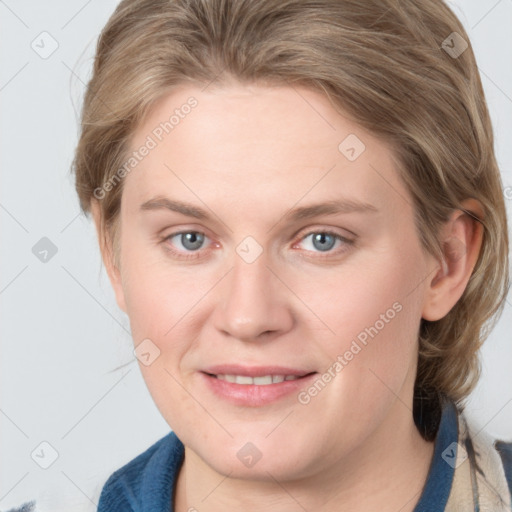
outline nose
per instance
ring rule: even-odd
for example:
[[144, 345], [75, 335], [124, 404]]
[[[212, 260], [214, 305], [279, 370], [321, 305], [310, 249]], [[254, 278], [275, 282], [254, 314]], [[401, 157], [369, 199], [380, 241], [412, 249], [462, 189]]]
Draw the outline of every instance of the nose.
[[275, 271], [271, 270], [263, 254], [256, 261], [249, 263], [236, 256], [232, 270], [221, 285], [214, 315], [214, 326], [224, 334], [245, 342], [269, 340], [283, 334], [292, 328], [294, 320], [289, 294], [291, 293], [277, 276]]

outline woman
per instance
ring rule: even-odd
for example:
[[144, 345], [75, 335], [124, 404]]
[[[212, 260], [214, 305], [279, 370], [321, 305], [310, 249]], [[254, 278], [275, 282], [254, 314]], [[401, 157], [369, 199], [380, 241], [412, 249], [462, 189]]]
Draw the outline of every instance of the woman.
[[508, 246], [506, 216], [490, 121], [473, 53], [463, 27], [443, 1], [345, 0], [123, 0], [102, 32], [84, 105], [81, 135], [75, 158], [76, 185], [83, 210], [94, 217], [104, 262], [120, 307], [129, 316], [136, 354], [149, 391], [173, 432], [110, 477], [103, 489], [98, 511], [332, 510], [427, 511], [511, 510], [511, 444], [497, 442], [466, 424], [463, 403], [479, 377], [477, 352], [502, 307], [508, 286]]

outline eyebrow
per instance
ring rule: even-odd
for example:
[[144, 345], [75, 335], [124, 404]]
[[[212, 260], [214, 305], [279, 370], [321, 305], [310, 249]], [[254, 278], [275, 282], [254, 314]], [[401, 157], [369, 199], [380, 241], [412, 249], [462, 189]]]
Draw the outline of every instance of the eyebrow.
[[206, 211], [200, 208], [187, 203], [169, 199], [165, 197], [158, 196], [143, 203], [140, 208], [143, 211], [168, 210], [199, 219], [207, 219], [210, 217]]
[[373, 205], [369, 203], [345, 199], [338, 200], [333, 200], [317, 204], [291, 209], [287, 213], [284, 217], [294, 221], [298, 221], [321, 215], [331, 215], [343, 213], [377, 213], [378, 209]]
[[[378, 209], [373, 205], [369, 203], [346, 199], [334, 200], [321, 203], [290, 209], [283, 217], [292, 221], [298, 221], [321, 215], [331, 215], [343, 213], [377, 213]], [[140, 208], [143, 211], [168, 210], [202, 220], [209, 219], [211, 216], [203, 209], [188, 203], [169, 199], [169, 198], [158, 196], [143, 203]]]

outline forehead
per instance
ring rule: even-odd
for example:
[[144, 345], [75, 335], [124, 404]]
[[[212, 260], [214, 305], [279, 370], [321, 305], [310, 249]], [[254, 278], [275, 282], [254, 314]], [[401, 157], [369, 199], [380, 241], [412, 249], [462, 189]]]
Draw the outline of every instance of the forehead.
[[123, 197], [127, 194], [130, 203], [140, 204], [154, 196], [173, 192], [197, 201], [199, 193], [206, 199], [218, 198], [221, 191], [224, 200], [240, 207], [242, 203], [258, 202], [263, 212], [272, 205], [294, 204], [301, 200], [336, 199], [342, 195], [379, 206], [406, 208], [403, 199], [406, 193], [397, 173], [397, 165], [389, 148], [381, 141], [334, 108], [326, 97], [319, 92], [299, 87], [275, 87], [232, 85], [218, 88], [181, 87], [161, 99], [154, 107], [132, 138], [131, 150], [140, 153], [144, 147], [149, 148], [127, 177]]

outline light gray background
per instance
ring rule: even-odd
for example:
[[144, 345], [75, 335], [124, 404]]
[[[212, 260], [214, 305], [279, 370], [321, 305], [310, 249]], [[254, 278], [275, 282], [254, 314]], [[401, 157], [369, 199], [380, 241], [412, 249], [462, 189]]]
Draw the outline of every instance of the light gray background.
[[[0, 73], [2, 182], [0, 201], [0, 221], [3, 236], [0, 287], [2, 337], [0, 427], [2, 433], [0, 451], [0, 511], [35, 497], [46, 511], [95, 510], [101, 487], [109, 474], [170, 431], [151, 400], [134, 359], [127, 318], [118, 309], [101, 265], [92, 223], [80, 214], [69, 170], [78, 131], [77, 113], [90, 72], [96, 37], [116, 5], [116, 0], [57, 0], [42, 2], [31, 0], [0, 0], [1, 68]], [[459, 0], [451, 3], [467, 28], [475, 50], [495, 128], [497, 153], [506, 186], [512, 187], [512, 0]], [[468, 406], [469, 415], [491, 434], [512, 439], [512, 300], [510, 296], [502, 319], [483, 349], [483, 377]], [[58, 253], [45, 264], [35, 257], [31, 249], [43, 237], [48, 237], [57, 247]], [[31, 458], [31, 452], [39, 463], [51, 462], [51, 449], [39, 446], [42, 441], [50, 442], [60, 456], [46, 471]], [[47, 31], [60, 46], [45, 60], [30, 46], [35, 39], [40, 51], [49, 51], [53, 42], [41, 32]], [[509, 187], [507, 206], [510, 214], [512, 195]]]

